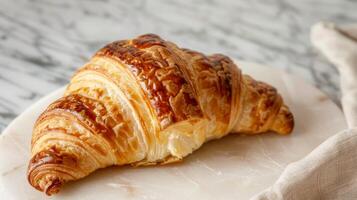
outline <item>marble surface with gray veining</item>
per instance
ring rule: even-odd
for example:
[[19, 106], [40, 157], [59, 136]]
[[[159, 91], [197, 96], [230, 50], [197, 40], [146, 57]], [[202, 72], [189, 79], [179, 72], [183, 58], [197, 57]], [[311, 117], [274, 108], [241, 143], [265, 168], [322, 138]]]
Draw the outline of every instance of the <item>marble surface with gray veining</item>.
[[349, 0], [211, 0], [98, 0], [85, 1], [63, 0], [59, 1], [47, 0], [0, 0], [0, 132], [20, 113], [43, 96], [67, 83], [74, 71], [84, 63], [99, 48], [113, 40], [128, 38], [145, 33], [156, 33], [185, 47], [211, 53], [219, 52], [234, 58], [256, 62], [286, 70], [302, 78], [318, 87], [338, 104], [338, 98], [340, 94], [338, 85], [339, 79], [337, 72], [328, 62], [313, 49], [309, 40], [309, 33], [311, 25], [322, 20], [340, 23], [351, 23], [357, 21], [357, 1]]

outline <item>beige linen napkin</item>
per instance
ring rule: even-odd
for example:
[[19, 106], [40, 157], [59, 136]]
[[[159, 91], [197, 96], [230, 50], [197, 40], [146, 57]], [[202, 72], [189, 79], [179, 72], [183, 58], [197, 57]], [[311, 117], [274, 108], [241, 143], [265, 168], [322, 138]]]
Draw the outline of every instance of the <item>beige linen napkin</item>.
[[312, 27], [311, 36], [311, 40], [314, 46], [324, 54], [337, 68], [341, 76], [341, 85], [342, 97], [341, 101], [344, 112], [349, 128], [338, 133], [324, 142], [303, 159], [288, 165], [277, 181], [269, 188], [252, 198], [255, 200], [268, 200], [285, 199], [289, 200], [334, 199], [342, 200], [347, 199], [357, 199], [357, 25], [342, 26], [338, 27], [330, 23], [318, 23]]

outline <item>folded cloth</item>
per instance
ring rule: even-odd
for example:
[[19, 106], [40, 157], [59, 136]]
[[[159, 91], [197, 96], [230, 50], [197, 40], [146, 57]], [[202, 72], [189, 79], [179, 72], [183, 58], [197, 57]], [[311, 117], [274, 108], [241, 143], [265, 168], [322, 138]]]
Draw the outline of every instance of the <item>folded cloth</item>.
[[286, 199], [291, 200], [330, 199], [357, 199], [357, 25], [338, 27], [330, 23], [319, 23], [313, 26], [311, 33], [311, 39], [314, 46], [322, 52], [337, 68], [341, 77], [342, 105], [349, 129], [344, 130], [328, 139], [303, 159], [288, 165], [277, 181], [269, 188], [252, 198], [255, 200], [267, 200]]
[[353, 25], [337, 27], [333, 24], [329, 23], [319, 23], [312, 28], [311, 36], [311, 40], [314, 46], [318, 49], [336, 66], [339, 71], [341, 79], [341, 86], [342, 96], [341, 103], [343, 107], [344, 112], [349, 127], [357, 127], [357, 24]]
[[282, 174], [273, 186], [252, 198], [258, 200], [276, 200], [280, 199], [295, 200], [307, 200], [324, 199], [322, 200], [336, 199], [340, 200], [347, 199], [357, 199], [357, 154], [356, 150], [357, 142], [357, 129], [349, 129], [341, 132], [327, 140], [310, 153], [308, 156], [297, 162], [288, 165]]

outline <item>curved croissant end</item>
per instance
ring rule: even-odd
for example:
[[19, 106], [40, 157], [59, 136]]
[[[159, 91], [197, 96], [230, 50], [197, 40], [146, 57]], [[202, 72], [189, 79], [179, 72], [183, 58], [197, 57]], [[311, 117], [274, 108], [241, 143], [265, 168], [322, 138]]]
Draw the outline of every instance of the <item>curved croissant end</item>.
[[115, 165], [141, 165], [164, 164], [179, 161], [209, 140], [221, 138], [231, 132], [254, 134], [271, 131], [286, 135], [292, 131], [294, 123], [293, 116], [275, 88], [242, 74], [238, 67], [226, 56], [218, 54], [207, 56], [198, 52], [181, 48], [152, 34], [147, 34], [131, 40], [116, 41], [103, 48], [73, 76], [64, 96], [49, 106], [38, 119], [34, 127], [31, 145], [31, 158], [28, 169], [28, 180], [33, 187], [50, 195], [57, 193], [65, 182], [80, 179], [100, 168]]
[[269, 85], [263, 82], [257, 81], [253, 79], [248, 75], [244, 75], [244, 85], [245, 89], [244, 102], [250, 102], [243, 105], [242, 114], [238, 117], [238, 121], [232, 131], [233, 132], [243, 133], [250, 134], [255, 134], [269, 131], [273, 131], [277, 133], [282, 135], [291, 133], [293, 129], [294, 125], [294, 119], [292, 114], [288, 108], [283, 102], [282, 97], [278, 93], [276, 89]]

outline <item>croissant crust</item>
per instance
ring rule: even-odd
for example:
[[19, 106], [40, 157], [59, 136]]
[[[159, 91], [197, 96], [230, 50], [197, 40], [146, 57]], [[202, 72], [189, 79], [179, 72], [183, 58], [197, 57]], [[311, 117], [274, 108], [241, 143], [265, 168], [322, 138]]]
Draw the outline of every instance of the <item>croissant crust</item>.
[[33, 187], [50, 195], [57, 193], [64, 183], [82, 178], [100, 168], [115, 165], [142, 165], [165, 164], [179, 161], [210, 140], [220, 138], [230, 133], [256, 134], [271, 131], [281, 134], [287, 134], [292, 131], [294, 124], [293, 116], [276, 89], [269, 85], [242, 74], [234, 62], [226, 56], [217, 54], [207, 56], [199, 52], [182, 48], [153, 34], [146, 34], [133, 39], [113, 42], [100, 49], [87, 63], [74, 74], [63, 97], [54, 102], [41, 114], [34, 126], [31, 144], [31, 156], [28, 169], [28, 180]]

